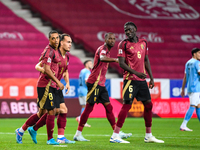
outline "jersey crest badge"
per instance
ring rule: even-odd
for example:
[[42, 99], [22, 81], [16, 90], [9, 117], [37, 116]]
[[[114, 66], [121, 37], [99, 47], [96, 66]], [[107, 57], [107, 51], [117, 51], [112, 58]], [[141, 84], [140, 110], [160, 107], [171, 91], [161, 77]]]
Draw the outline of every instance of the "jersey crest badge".
[[141, 49], [144, 49], [144, 45], [142, 43], [141, 45]]
[[51, 63], [51, 58], [49, 57], [47, 61], [49, 63]]
[[107, 51], [103, 50], [102, 49], [101, 54], [106, 54], [106, 52]]
[[131, 45], [130, 49], [134, 49], [133, 45], [132, 47]]
[[119, 49], [118, 53], [121, 54], [122, 54], [122, 49]]

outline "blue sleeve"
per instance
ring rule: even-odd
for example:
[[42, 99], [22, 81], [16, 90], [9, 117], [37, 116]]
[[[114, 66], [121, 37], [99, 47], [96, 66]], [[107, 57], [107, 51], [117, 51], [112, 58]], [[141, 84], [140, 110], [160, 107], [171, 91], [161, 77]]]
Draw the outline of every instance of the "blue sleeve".
[[187, 72], [187, 62], [185, 65], [185, 75]]
[[195, 63], [195, 67], [198, 73], [199, 71], [200, 73], [200, 61], [197, 60]]

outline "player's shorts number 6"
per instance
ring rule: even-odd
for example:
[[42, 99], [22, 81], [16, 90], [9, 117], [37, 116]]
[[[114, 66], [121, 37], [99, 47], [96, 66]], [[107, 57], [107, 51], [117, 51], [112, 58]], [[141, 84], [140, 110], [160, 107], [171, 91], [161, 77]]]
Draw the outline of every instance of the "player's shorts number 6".
[[129, 87], [129, 91], [130, 93], [133, 92], [133, 85], [130, 85]]

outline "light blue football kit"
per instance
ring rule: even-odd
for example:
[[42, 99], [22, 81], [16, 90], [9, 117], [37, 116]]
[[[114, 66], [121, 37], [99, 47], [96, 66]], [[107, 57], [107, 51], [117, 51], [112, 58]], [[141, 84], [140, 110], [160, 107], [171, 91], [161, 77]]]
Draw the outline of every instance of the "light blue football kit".
[[88, 92], [87, 87], [87, 86], [85, 82], [88, 78], [91, 73], [90, 70], [89, 70], [85, 68], [83, 69], [82, 69], [79, 75], [79, 84], [78, 95], [81, 96], [86, 96], [87, 94], [87, 90]]
[[185, 68], [186, 78], [187, 88], [187, 92], [190, 93], [196, 92], [200, 92], [200, 75], [197, 73], [200, 72], [200, 61], [193, 58], [192, 58], [186, 63]]
[[[197, 73], [200, 72], [200, 61], [193, 58], [192, 58], [186, 63], [185, 67], [186, 81], [187, 86], [187, 90], [190, 101], [190, 106], [188, 110], [185, 115], [184, 120], [180, 128], [180, 130], [185, 131], [193, 131], [186, 126], [188, 122], [191, 118], [195, 109], [195, 108], [194, 106], [198, 106], [196, 105], [200, 104], [200, 75]], [[198, 108], [196, 107], [196, 113], [199, 120], [200, 122], [200, 108]]]

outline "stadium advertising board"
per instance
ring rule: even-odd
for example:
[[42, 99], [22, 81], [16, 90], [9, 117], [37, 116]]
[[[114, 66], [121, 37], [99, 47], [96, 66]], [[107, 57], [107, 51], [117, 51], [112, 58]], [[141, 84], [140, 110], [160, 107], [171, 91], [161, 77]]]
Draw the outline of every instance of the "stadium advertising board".
[[[173, 98], [181, 98], [181, 95], [180, 95], [182, 87], [182, 80], [181, 79], [179, 80], [170, 80], [170, 97]], [[188, 97], [187, 93], [187, 89], [185, 86], [185, 92], [186, 96], [184, 97]]]
[[28, 117], [32, 114], [33, 114], [37, 113], [38, 109], [36, 101], [36, 99], [22, 99], [18, 100], [14, 99], [0, 99], [0, 118], [21, 118]]
[[31, 78], [22, 79], [16, 78], [4, 78], [0, 79], [0, 98], [5, 98], [3, 99], [11, 98], [11, 99], [15, 98], [16, 99], [20, 99], [24, 98], [29, 99], [36, 98], [37, 96], [37, 90], [36, 85], [37, 87], [37, 80], [39, 79]]
[[[21, 79], [15, 78], [2, 78], [4, 79], [0, 79], [0, 99], [30, 99], [37, 98], [37, 80], [39, 79], [33, 78], [25, 78]], [[68, 94], [66, 94], [66, 89], [63, 90], [63, 94], [65, 98], [78, 98], [78, 89], [79, 85], [78, 83], [78, 79], [70, 79], [70, 90]], [[108, 91], [109, 96], [111, 95], [110, 92], [110, 79], [106, 80], [105, 84]], [[61, 79], [61, 81], [65, 86], [66, 84], [64, 80], [64, 79]]]
[[[169, 99], [162, 99], [152, 100], [153, 104], [153, 115], [156, 116], [163, 118], [184, 118], [185, 114], [187, 111], [190, 105], [189, 103], [189, 99], [187, 98], [173, 98]], [[194, 117], [196, 118], [197, 116], [195, 111], [194, 110], [193, 119]]]

